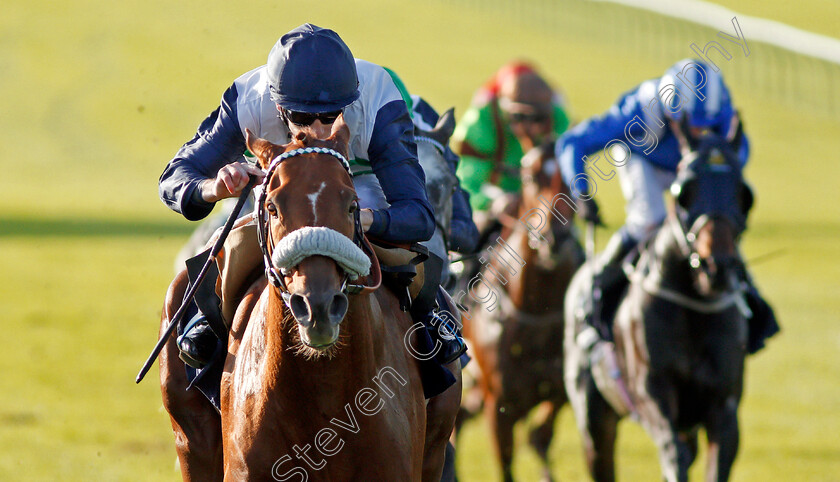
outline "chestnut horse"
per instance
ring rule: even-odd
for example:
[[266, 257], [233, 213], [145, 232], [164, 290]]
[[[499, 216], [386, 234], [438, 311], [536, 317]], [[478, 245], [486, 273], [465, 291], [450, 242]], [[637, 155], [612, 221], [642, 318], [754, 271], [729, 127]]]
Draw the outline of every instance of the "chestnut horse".
[[522, 193], [517, 203], [509, 211], [516, 212], [516, 220], [509, 214], [500, 220], [504, 226], [499, 240], [482, 254], [483, 271], [469, 283], [472, 301], [474, 293], [488, 293], [482, 303], [471, 303], [469, 315], [464, 314], [464, 332], [479, 369], [478, 386], [483, 396], [484, 413], [491, 427], [496, 454], [505, 481], [513, 480], [511, 468], [514, 447], [513, 432], [514, 424], [527, 415], [532, 408], [541, 405], [537, 425], [532, 429], [529, 440], [543, 462], [543, 480], [552, 480], [547, 451], [553, 435], [555, 417], [567, 400], [563, 380], [563, 358], [562, 347], [564, 320], [563, 301], [566, 289], [575, 271], [583, 263], [583, 252], [573, 229], [574, 206], [550, 148], [536, 148], [522, 159]]
[[[361, 235], [356, 194], [345, 162], [349, 131], [340, 117], [329, 139], [321, 142], [300, 136], [284, 147], [248, 135], [247, 146], [269, 173], [263, 185], [258, 228], [270, 281], [263, 277], [251, 285], [235, 312], [230, 332], [222, 382], [220, 416], [200, 392], [189, 390], [174, 342], [167, 345], [161, 356], [161, 379], [164, 403], [171, 417], [184, 480], [441, 480], [445, 448], [460, 401], [460, 382], [428, 403], [424, 400], [418, 365], [404, 345], [404, 336], [413, 323], [409, 315], [401, 310], [396, 296], [388, 290], [363, 288], [376, 278], [378, 263], [367, 255], [369, 246]], [[177, 309], [187, 282], [182, 272], [171, 285], [164, 310], [162, 326]], [[459, 377], [457, 361], [448, 368]], [[363, 284], [353, 284], [358, 276]]]
[[605, 366], [585, 354], [575, 340], [584, 327], [581, 315], [590, 295], [591, 272], [588, 264], [575, 275], [566, 300], [568, 325], [565, 340], [567, 388], [583, 440], [586, 462], [594, 480], [614, 481], [614, 449], [619, 418], [628, 412], [641, 423], [657, 445], [664, 478], [669, 481], [687, 481], [688, 470], [697, 455], [698, 430], [705, 427], [708, 441], [706, 481], [722, 481], [728, 479], [737, 451], [739, 439], [737, 412], [742, 390], [748, 313], [741, 278], [744, 268], [736, 246], [752, 202], [752, 193], [742, 179], [741, 168], [734, 151], [722, 139], [708, 138], [696, 152], [683, 159], [672, 191], [675, 195], [675, 208], [650, 240], [641, 246], [641, 256], [636, 266], [625, 265], [631, 284], [620, 302], [614, 320], [614, 353], [606, 343], [602, 361], [617, 360], [614, 366]]

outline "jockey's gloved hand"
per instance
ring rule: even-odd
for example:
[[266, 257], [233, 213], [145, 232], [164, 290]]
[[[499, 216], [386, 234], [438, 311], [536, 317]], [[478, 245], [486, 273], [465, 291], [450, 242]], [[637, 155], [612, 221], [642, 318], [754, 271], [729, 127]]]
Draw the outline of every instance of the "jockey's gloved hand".
[[493, 201], [490, 206], [488, 211], [494, 219], [499, 217], [500, 215], [509, 211], [512, 204], [516, 202], [518, 198], [517, 194], [513, 193], [500, 193]]
[[604, 226], [600, 216], [598, 205], [594, 199], [582, 199], [582, 198], [577, 201], [578, 207], [578, 213], [585, 221], [594, 223], [597, 226]]

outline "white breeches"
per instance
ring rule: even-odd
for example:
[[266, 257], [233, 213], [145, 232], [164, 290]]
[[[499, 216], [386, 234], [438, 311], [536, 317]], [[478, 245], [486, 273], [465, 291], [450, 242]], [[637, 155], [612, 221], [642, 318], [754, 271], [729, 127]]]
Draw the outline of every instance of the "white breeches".
[[632, 153], [630, 159], [623, 165], [617, 168], [622, 191], [626, 201], [625, 231], [636, 240], [642, 240], [665, 219], [667, 212], [663, 194], [668, 191], [677, 174], [661, 168], [649, 162], [642, 157]]

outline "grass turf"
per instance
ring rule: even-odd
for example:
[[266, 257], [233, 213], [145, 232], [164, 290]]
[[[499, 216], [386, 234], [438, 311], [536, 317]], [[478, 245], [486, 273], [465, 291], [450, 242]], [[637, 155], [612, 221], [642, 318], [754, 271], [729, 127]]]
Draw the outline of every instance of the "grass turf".
[[[548, 19], [523, 19], [518, 11], [469, 1], [407, 4], [398, 1], [326, 2], [308, 5], [255, 1], [246, 8], [229, 2], [106, 2], [94, 0], [61, 3], [9, 1], [0, 20], [0, 88], [4, 94], [0, 131], [0, 158], [5, 178], [0, 206], [0, 302], [8, 335], [0, 360], [0, 480], [178, 480], [171, 430], [161, 407], [155, 368], [140, 387], [132, 379], [154, 343], [162, 297], [171, 274], [171, 260], [192, 226], [164, 208], [156, 198], [155, 182], [166, 162], [217, 103], [223, 91], [237, 75], [262, 63], [278, 35], [306, 21], [338, 30], [357, 56], [397, 69], [410, 89], [442, 109], [452, 105], [463, 112], [475, 88], [505, 61], [521, 56], [535, 61], [552, 81], [563, 85], [578, 120], [605, 110], [621, 92], [643, 79], [659, 75], [672, 61], [691, 54], [682, 39], [661, 39], [665, 54], [651, 55], [652, 46], [641, 41], [623, 42], [624, 34], [635, 25], [626, 10], [601, 7], [598, 16], [574, 1], [549, 6], [565, 28], [553, 28]], [[742, 443], [733, 480], [830, 480], [840, 472], [838, 440], [840, 388], [835, 379], [840, 332], [836, 324], [840, 222], [835, 164], [840, 125], [803, 107], [773, 100], [740, 76], [739, 64], [760, 67], [768, 63], [758, 49], [750, 58], [733, 58], [730, 79], [754, 146], [747, 173], [757, 192], [757, 202], [743, 246], [748, 259], [781, 249], [784, 253], [752, 268], [759, 285], [778, 310], [784, 331], [767, 350], [748, 361], [746, 395], [741, 409]], [[619, 476], [624, 480], [648, 480], [660, 477], [654, 447], [639, 426], [623, 423], [619, 443]], [[466, 426], [459, 461], [463, 481], [497, 478], [483, 419]], [[564, 411], [552, 451], [556, 474], [567, 480], [584, 479], [584, 467], [569, 408]], [[622, 203], [616, 183], [606, 183], [598, 195], [611, 231], [621, 224]], [[535, 480], [539, 470], [519, 428], [515, 471], [524, 480]], [[801, 11], [819, 13], [818, 1], [798, 4]], [[696, 43], [707, 41], [708, 32], [696, 31]], [[702, 472], [702, 454], [692, 475]]]

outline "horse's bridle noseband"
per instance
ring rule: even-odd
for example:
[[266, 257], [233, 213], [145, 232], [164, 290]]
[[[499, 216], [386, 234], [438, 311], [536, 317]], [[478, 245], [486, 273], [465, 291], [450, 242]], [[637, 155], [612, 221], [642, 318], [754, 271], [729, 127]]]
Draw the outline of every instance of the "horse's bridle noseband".
[[[305, 147], [286, 152], [274, 158], [269, 165], [256, 200], [257, 208], [257, 235], [262, 254], [265, 267], [265, 273], [268, 280], [274, 287], [279, 288], [285, 300], [289, 295], [289, 290], [285, 282], [284, 273], [279, 272], [272, 261], [269, 246], [274, 244], [269, 227], [269, 218], [265, 206], [270, 180], [279, 165], [290, 158], [308, 154], [327, 154], [341, 163], [350, 176], [350, 165], [346, 158], [340, 153], [332, 149], [319, 147]], [[356, 209], [354, 215], [354, 237], [353, 242], [364, 251], [369, 253], [372, 251], [365, 240], [360, 220], [360, 210]], [[345, 272], [341, 288], [342, 292], [353, 294], [362, 292], [367, 286], [348, 284], [348, 276]]]

